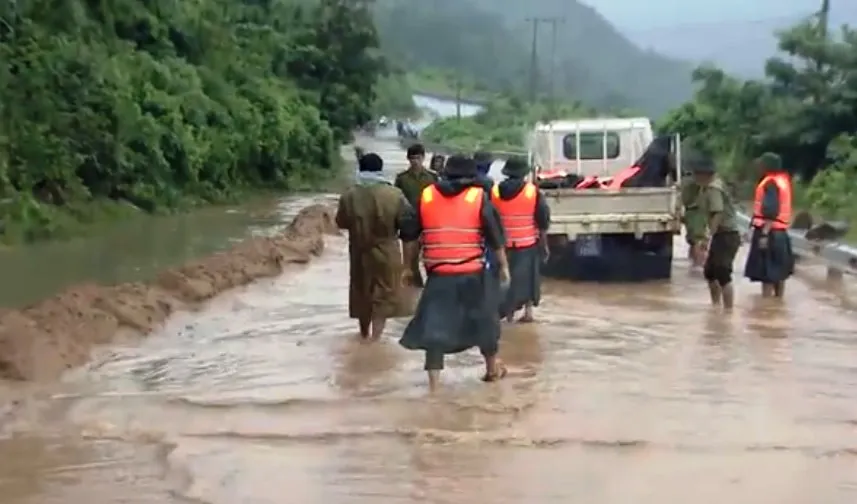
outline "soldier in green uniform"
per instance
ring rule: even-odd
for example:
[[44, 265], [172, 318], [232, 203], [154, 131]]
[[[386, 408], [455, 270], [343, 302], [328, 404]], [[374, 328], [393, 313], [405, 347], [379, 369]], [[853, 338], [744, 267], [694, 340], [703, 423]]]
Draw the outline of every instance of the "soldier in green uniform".
[[[437, 176], [425, 168], [425, 148], [420, 144], [413, 144], [407, 150], [407, 157], [410, 167], [396, 176], [394, 185], [400, 189], [414, 209], [418, 206], [420, 195], [425, 187], [437, 181]], [[419, 267], [419, 254], [415, 254], [410, 257], [410, 264], [406, 265], [410, 271], [413, 285], [420, 288], [425, 285]]]
[[693, 262], [695, 266], [701, 266], [701, 262], [697, 261], [698, 254], [694, 253], [693, 245], [699, 242], [705, 237], [707, 225], [705, 216], [700, 210], [699, 206], [702, 189], [696, 182], [691, 174], [682, 179], [680, 189], [681, 202], [684, 209], [683, 221], [685, 229], [685, 236], [688, 246], [688, 256]]
[[699, 203], [699, 209], [707, 220], [708, 238], [697, 239], [693, 245], [695, 257], [699, 259], [705, 255], [703, 270], [705, 279], [708, 284], [712, 304], [731, 310], [734, 305], [734, 289], [732, 279], [734, 261], [741, 243], [740, 229], [737, 220], [736, 208], [723, 180], [717, 176], [714, 162], [710, 155], [699, 154], [693, 165], [694, 179], [701, 188]]

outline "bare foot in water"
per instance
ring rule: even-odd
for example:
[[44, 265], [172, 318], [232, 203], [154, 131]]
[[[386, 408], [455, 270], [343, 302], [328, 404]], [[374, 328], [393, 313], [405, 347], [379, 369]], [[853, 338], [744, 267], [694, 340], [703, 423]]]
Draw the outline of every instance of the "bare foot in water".
[[498, 360], [495, 365], [493, 373], [487, 373], [482, 377], [482, 381], [487, 382], [495, 382], [505, 378], [508, 373], [508, 370], [503, 362]]
[[519, 318], [518, 321], [520, 323], [531, 323], [535, 322], [534, 316], [531, 314], [525, 314]]

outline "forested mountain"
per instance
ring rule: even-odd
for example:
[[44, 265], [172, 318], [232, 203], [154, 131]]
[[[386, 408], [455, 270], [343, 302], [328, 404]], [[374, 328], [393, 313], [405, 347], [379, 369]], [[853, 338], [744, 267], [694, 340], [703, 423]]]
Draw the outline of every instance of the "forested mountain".
[[[497, 89], [510, 88], [526, 91], [530, 81], [530, 57], [532, 25], [525, 20], [535, 17], [557, 17], [565, 20], [558, 25], [554, 75], [557, 94], [603, 108], [638, 108], [656, 116], [688, 99], [693, 94], [690, 76], [692, 65], [638, 48], [592, 8], [574, 0], [534, 0], [530, 2], [511, 0], [435, 0], [420, 2], [405, 2], [401, 0], [377, 0], [376, 17], [383, 47], [409, 64], [456, 68], [467, 74], [474, 74], [486, 84]], [[538, 37], [539, 91], [548, 93], [551, 64], [552, 35], [550, 25], [542, 23]]]
[[486, 89], [524, 91], [528, 82], [529, 52], [519, 35], [504, 29], [502, 18], [479, 9], [467, 0], [434, 0], [422, 2], [407, 2], [400, 0], [376, 0], [376, 23], [384, 51], [394, 63], [407, 71], [416, 71], [424, 68], [458, 70], [467, 80], [475, 80]]

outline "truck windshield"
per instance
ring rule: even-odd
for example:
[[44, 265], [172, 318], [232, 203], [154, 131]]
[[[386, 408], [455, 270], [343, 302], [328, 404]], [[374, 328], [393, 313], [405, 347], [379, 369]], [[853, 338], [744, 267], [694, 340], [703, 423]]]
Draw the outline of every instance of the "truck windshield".
[[[604, 146], [604, 141], [606, 138], [606, 159], [615, 159], [619, 157], [620, 151], [620, 139], [618, 134], [614, 132], [607, 132], [606, 135], [602, 132], [580, 132], [580, 160], [601, 160], [604, 156], [605, 151]], [[577, 152], [577, 133], [571, 133], [564, 136], [563, 141], [563, 156], [569, 160], [574, 160], [578, 159]]]

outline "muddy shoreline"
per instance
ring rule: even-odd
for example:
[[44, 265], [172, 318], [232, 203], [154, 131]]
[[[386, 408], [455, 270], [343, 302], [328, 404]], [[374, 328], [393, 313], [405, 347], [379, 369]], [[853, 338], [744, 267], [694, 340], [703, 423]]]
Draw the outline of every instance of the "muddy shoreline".
[[151, 281], [127, 283], [110, 286], [91, 283], [76, 285], [44, 300], [19, 309], [0, 309], [0, 380], [44, 382], [54, 380], [67, 370], [85, 364], [96, 346], [109, 343], [123, 334], [146, 335], [161, 326], [170, 315], [180, 310], [193, 310], [202, 303], [228, 290], [248, 284], [255, 280], [280, 275], [289, 265], [304, 264], [324, 251], [324, 236], [338, 234], [331, 207], [315, 203], [302, 209], [284, 231], [272, 237], [256, 237], [247, 239], [231, 248], [165, 271]]

